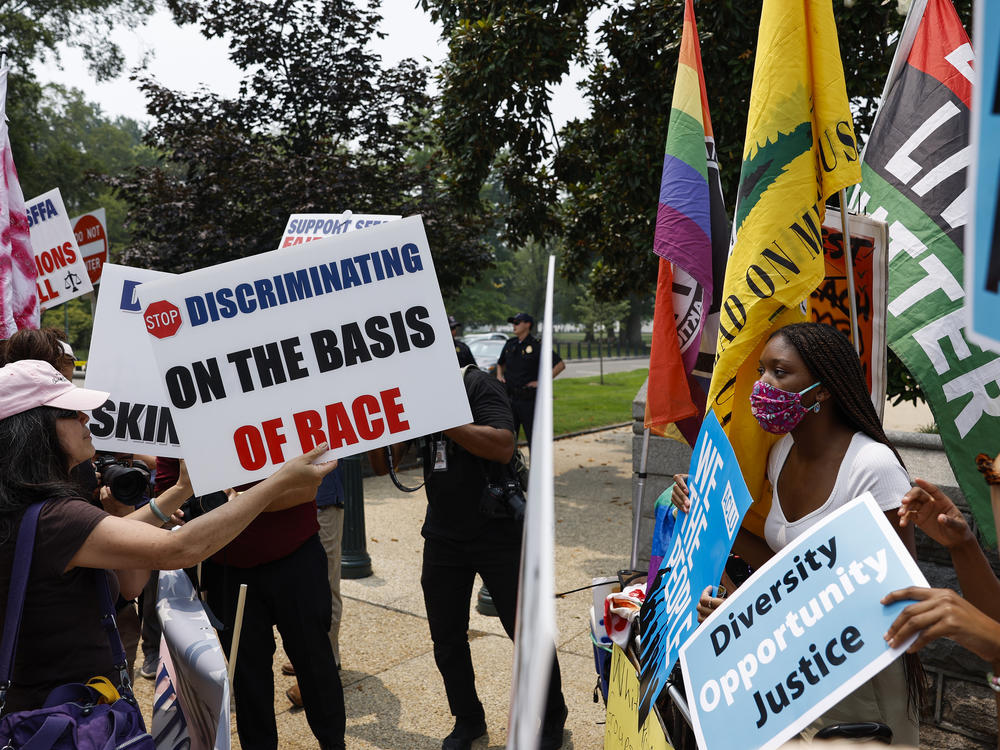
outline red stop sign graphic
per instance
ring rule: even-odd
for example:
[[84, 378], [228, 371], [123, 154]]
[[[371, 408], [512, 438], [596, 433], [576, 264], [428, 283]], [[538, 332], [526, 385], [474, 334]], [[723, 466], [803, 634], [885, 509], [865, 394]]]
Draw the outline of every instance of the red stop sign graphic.
[[175, 335], [181, 324], [181, 313], [177, 306], [166, 300], [160, 300], [149, 305], [143, 314], [143, 318], [147, 329], [150, 334], [158, 338], [165, 338]]
[[107, 262], [108, 242], [104, 227], [96, 216], [92, 214], [86, 214], [78, 218], [73, 228], [76, 240], [84, 260], [92, 284], [97, 284], [100, 280], [103, 264]]

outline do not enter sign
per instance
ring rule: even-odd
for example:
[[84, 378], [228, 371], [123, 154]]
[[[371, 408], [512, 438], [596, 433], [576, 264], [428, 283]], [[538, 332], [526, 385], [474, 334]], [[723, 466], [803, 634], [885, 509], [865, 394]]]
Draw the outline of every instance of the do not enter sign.
[[151, 335], [161, 339], [173, 336], [178, 330], [182, 322], [180, 311], [177, 306], [165, 299], [152, 303], [147, 307], [143, 315], [146, 328]]
[[99, 283], [103, 266], [108, 260], [108, 241], [105, 218], [105, 210], [101, 208], [91, 213], [84, 214], [72, 220], [73, 231], [92, 284]]

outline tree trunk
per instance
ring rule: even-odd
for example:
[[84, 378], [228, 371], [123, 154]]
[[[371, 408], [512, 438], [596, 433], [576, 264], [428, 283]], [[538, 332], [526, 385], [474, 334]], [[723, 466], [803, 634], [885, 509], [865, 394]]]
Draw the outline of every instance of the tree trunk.
[[642, 314], [641, 305], [637, 299], [633, 296], [631, 302], [629, 313], [621, 323], [619, 337], [622, 344], [636, 347], [641, 345], [641, 334]]

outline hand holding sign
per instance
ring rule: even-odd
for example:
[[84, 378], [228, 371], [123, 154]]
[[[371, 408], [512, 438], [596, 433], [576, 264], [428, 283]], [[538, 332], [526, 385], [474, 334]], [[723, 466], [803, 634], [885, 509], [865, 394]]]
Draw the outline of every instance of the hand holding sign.
[[921, 573], [870, 494], [866, 494], [831, 513], [776, 554], [730, 597], [681, 648], [680, 656], [699, 748], [732, 748], [732, 737], [739, 736], [743, 748], [776, 748], [897, 658], [908, 643], [901, 638], [890, 647], [882, 636], [904, 606], [898, 602], [880, 603], [887, 590], [927, 585]]

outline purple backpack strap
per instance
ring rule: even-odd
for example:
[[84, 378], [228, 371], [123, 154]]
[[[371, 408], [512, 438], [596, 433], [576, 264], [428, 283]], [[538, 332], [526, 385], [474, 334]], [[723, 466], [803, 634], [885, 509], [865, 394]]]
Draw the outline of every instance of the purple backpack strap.
[[24, 601], [33, 552], [33, 548], [39, 516], [45, 502], [31, 504], [25, 512], [21, 521], [16, 543], [2, 636], [0, 640], [0, 712], [2, 712], [11, 678], [11, 674], [23, 610]]

